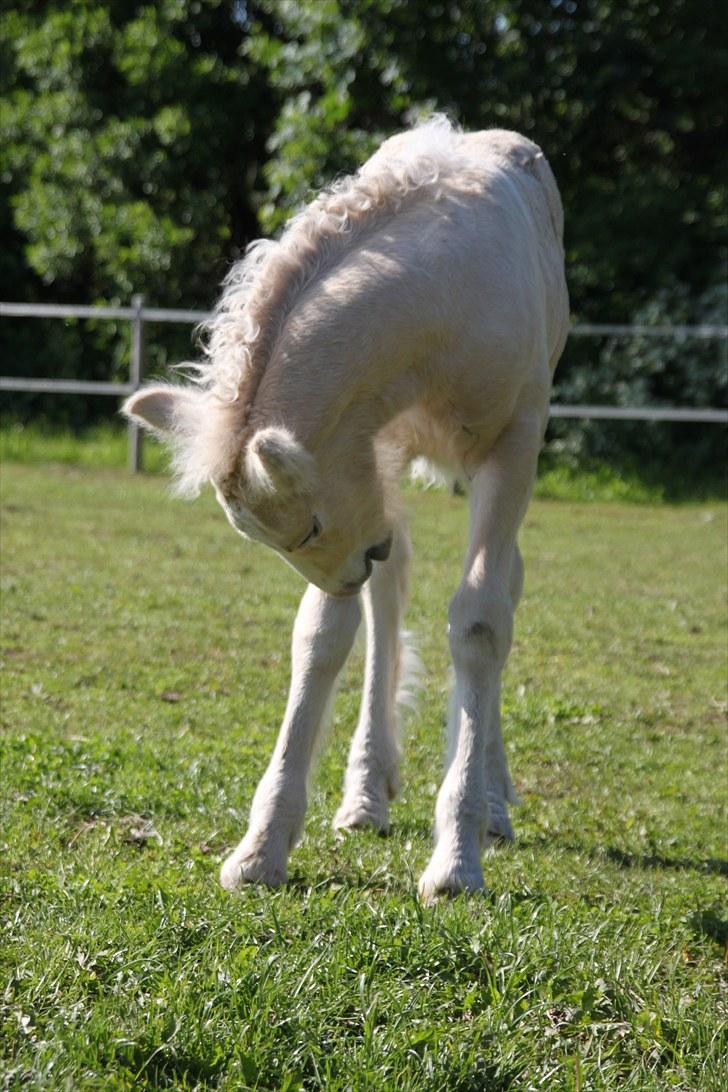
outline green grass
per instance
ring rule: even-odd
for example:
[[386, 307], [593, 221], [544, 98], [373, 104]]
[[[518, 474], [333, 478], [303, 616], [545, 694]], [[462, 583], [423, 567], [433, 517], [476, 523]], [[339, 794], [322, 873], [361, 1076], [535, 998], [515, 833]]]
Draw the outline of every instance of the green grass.
[[394, 805], [390, 838], [364, 834], [338, 842], [330, 830], [357, 708], [361, 652], [345, 676], [312, 796], [304, 843], [291, 856], [291, 885], [275, 893], [250, 887], [231, 897], [216, 886], [219, 860], [241, 835], [257, 779], [265, 767], [284, 708], [290, 626], [302, 585], [276, 558], [232, 535], [209, 495], [192, 505], [170, 499], [164, 479], [109, 470], [7, 464], [3, 469], [2, 743], [0, 794], [0, 1083], [7, 1089], [378, 1089], [490, 1092], [537, 1089], [723, 1090], [728, 1082], [726, 1021], [725, 678], [726, 507], [533, 502], [521, 537], [528, 574], [504, 694], [506, 744], [522, 806], [516, 809], [517, 844], [485, 859], [488, 893], [423, 909], [414, 895], [426, 859], [442, 755], [447, 681], [446, 603], [458, 580], [466, 523], [465, 502], [441, 493], [410, 494], [416, 555], [409, 625], [416, 632], [427, 671], [420, 707], [405, 729], [404, 796]]
[[[575, 459], [550, 453], [542, 456], [535, 493], [539, 498], [583, 502], [659, 503], [666, 499], [725, 499], [725, 477], [717, 468], [712, 477], [695, 480], [688, 467], [639, 467], [632, 462], [617, 458], [611, 463], [589, 459]], [[103, 423], [78, 432], [36, 423], [30, 425], [9, 421], [0, 428], [0, 460], [38, 466], [53, 464], [113, 469], [126, 467], [128, 454], [126, 425], [120, 420], [114, 423]], [[145, 441], [143, 447], [143, 464], [146, 472], [159, 473], [166, 470], [168, 461], [162, 448], [154, 442]]]
[[[0, 461], [21, 463], [25, 465], [43, 466], [49, 464], [109, 469], [126, 467], [128, 458], [127, 426], [120, 420], [112, 424], [102, 423], [79, 432], [48, 424], [25, 424], [11, 421], [0, 427]], [[165, 468], [167, 460], [161, 447], [154, 443], [144, 443], [144, 470], [155, 473]]]

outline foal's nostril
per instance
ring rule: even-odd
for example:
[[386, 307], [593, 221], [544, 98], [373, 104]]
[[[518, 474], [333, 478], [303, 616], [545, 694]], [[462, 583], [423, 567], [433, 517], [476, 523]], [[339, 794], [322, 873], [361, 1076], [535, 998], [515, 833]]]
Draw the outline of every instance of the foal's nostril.
[[387, 560], [390, 554], [393, 540], [393, 535], [391, 532], [388, 537], [382, 542], [365, 550], [365, 556], [367, 560], [376, 561], [383, 561]]

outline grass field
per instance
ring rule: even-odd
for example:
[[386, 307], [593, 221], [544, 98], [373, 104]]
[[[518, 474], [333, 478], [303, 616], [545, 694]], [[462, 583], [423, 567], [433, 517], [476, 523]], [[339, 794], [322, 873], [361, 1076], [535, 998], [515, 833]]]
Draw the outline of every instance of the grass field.
[[291, 858], [291, 884], [276, 893], [250, 887], [231, 897], [216, 886], [219, 860], [242, 832], [254, 788], [269, 755], [285, 703], [289, 630], [302, 585], [276, 558], [234, 536], [208, 496], [191, 505], [170, 499], [162, 477], [129, 478], [123, 471], [7, 464], [3, 469], [2, 732], [0, 811], [0, 1086], [9, 1089], [381, 1089], [486, 1092], [539, 1089], [721, 1090], [727, 1087], [725, 634], [726, 508], [717, 503], [680, 507], [535, 501], [521, 536], [528, 574], [504, 694], [506, 744], [522, 806], [513, 814], [519, 841], [485, 860], [489, 893], [421, 908], [415, 882], [428, 857], [435, 795], [441, 769], [447, 682], [446, 603], [458, 580], [466, 521], [464, 501], [439, 493], [410, 494], [416, 558], [410, 618], [427, 671], [420, 707], [405, 727], [404, 790], [387, 840], [367, 833], [336, 841], [331, 827], [357, 707], [361, 652], [345, 676], [312, 797], [304, 841]]

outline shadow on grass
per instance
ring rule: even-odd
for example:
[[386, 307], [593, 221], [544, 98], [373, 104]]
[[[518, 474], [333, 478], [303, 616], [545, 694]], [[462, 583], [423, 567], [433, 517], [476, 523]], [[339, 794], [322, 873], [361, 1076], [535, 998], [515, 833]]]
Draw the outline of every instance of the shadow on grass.
[[341, 869], [334, 869], [316, 874], [297, 872], [290, 874], [285, 887], [304, 896], [317, 891], [347, 891], [352, 890], [377, 892], [406, 898], [411, 897], [416, 886], [414, 882], [402, 881], [390, 872], [384, 870], [358, 874], [354, 872]]
[[224, 1062], [220, 1061], [209, 1062], [205, 1059], [182, 1054], [177, 1054], [158, 1048], [161, 1052], [150, 1060], [144, 1060], [140, 1054], [127, 1053], [126, 1068], [136, 1087], [143, 1087], [155, 1089], [188, 1087], [203, 1088], [215, 1087], [219, 1076], [224, 1070]]
[[[240, 1089], [257, 1088], [265, 1089], [280, 1087], [283, 1074], [277, 1065], [268, 1073], [265, 1066], [260, 1067], [253, 1055], [241, 1050], [221, 1052], [213, 1054], [210, 1058], [176, 1051], [171, 1043], [162, 1043], [147, 1056], [141, 1046], [123, 1052], [119, 1058], [136, 1087], [153, 1089], [182, 1088], [212, 1089], [220, 1087], [232, 1062], [236, 1060], [238, 1072], [235, 1087]], [[461, 1072], [453, 1073], [449, 1089], [454, 1092], [508, 1092], [519, 1086], [517, 1082], [522, 1075], [515, 1070], [503, 1072], [500, 1068], [484, 1060], [465, 1075]], [[305, 1064], [294, 1076], [292, 1086], [311, 1089], [320, 1087], [317, 1071]]]
[[[418, 877], [415, 873], [410, 873], [407, 879], [403, 880], [384, 868], [380, 871], [359, 874], [340, 868], [312, 875], [308, 873], [295, 872], [289, 876], [285, 888], [304, 897], [316, 892], [338, 893], [369, 892], [396, 897], [403, 905], [407, 903], [422, 907], [417, 889]], [[486, 869], [485, 887], [479, 891], [461, 892], [444, 892], [436, 897], [435, 903], [444, 905], [460, 900], [471, 903], [476, 901], [496, 912], [501, 900], [505, 897], [514, 906], [527, 902], [538, 901], [541, 897], [537, 892], [506, 887], [489, 886]]]
[[707, 936], [722, 947], [728, 947], [728, 919], [721, 918], [714, 907], [703, 911], [696, 911], [689, 919], [689, 924], [695, 933]]
[[544, 838], [516, 839], [513, 849], [546, 850], [550, 846], [561, 851], [582, 855], [592, 859], [600, 859], [604, 858], [626, 870], [637, 869], [655, 869], [691, 871], [709, 875], [728, 876], [728, 860], [720, 858], [705, 858], [669, 857], [661, 854], [651, 853], [641, 854], [628, 852], [616, 847], [598, 847], [559, 841], [557, 837], [548, 839]]
[[396, 822], [392, 822], [387, 836], [395, 839], [404, 840], [412, 838], [419, 839], [429, 844], [433, 841], [434, 817], [431, 819], [419, 821], [414, 819], [398, 818]]
[[608, 847], [604, 852], [608, 859], [626, 869], [638, 868], [647, 869], [691, 870], [707, 874], [712, 874], [728, 876], [728, 861], [720, 858], [710, 858], [703, 860], [684, 858], [672, 858], [657, 854], [631, 854], [614, 847]]

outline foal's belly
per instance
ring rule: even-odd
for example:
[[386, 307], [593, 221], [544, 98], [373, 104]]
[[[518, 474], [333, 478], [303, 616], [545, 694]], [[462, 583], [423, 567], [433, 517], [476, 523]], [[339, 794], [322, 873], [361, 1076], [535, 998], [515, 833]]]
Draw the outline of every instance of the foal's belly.
[[405, 462], [421, 456], [458, 472], [484, 457], [512, 418], [512, 408], [501, 405], [493, 412], [479, 412], [476, 406], [437, 404], [429, 403], [412, 407], [399, 416], [386, 430], [387, 440], [393, 443], [403, 454]]

